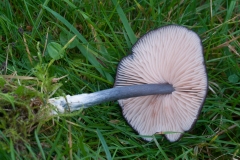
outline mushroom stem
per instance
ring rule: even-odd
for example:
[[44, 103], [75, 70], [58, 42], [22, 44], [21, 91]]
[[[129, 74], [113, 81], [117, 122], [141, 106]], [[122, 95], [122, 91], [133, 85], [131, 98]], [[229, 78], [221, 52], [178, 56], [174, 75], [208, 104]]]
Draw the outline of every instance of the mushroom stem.
[[[109, 89], [88, 94], [84, 94], [74, 95], [72, 96], [68, 95], [65, 97], [61, 97], [53, 98], [49, 99], [49, 103], [56, 107], [60, 112], [64, 112], [65, 109], [70, 109], [68, 110], [73, 111], [78, 110], [82, 108], [87, 108], [104, 102], [111, 101], [128, 98], [135, 97], [151, 95], [164, 94], [170, 94], [175, 90], [172, 85], [168, 84], [141, 84], [143, 85], [138, 85], [126, 86], [116, 87]], [[53, 114], [56, 113], [55, 111]]]

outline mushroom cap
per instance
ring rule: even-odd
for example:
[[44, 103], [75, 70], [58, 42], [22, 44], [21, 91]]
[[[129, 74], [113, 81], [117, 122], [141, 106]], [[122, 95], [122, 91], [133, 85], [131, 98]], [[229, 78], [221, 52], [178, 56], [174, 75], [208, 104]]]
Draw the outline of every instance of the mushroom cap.
[[[170, 94], [160, 95], [152, 95], [118, 100], [119, 103], [122, 109], [123, 115], [129, 124], [141, 135], [153, 135], [157, 133], [163, 133], [168, 140], [172, 142], [179, 140], [184, 132], [190, 130], [196, 122], [206, 97], [208, 85], [207, 74], [204, 60], [202, 43], [198, 35], [193, 31], [181, 26], [173, 25], [169, 25], [151, 31], [140, 38], [132, 48], [132, 52], [133, 53], [122, 59], [118, 66], [115, 84], [115, 87], [130, 85], [145, 84], [156, 84], [167, 83], [172, 84], [175, 89], [175, 91]], [[152, 136], [142, 138], [148, 141], [152, 140]]]

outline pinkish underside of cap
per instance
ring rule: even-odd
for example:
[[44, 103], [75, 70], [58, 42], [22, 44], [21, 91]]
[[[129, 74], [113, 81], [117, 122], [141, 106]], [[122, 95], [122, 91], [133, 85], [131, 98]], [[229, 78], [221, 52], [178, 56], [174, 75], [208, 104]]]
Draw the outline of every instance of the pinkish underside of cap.
[[[132, 48], [132, 54], [127, 57], [123, 58], [118, 67], [117, 76], [115, 84], [115, 87], [138, 84], [150, 84], [167, 83], [172, 84], [175, 90], [172, 94], [162, 95], [153, 95], [119, 100], [119, 103], [122, 108], [124, 116], [131, 126], [141, 135], [153, 135], [159, 132], [176, 132], [174, 133], [168, 133], [164, 136], [170, 141], [175, 141], [179, 139], [184, 131], [189, 131], [195, 122], [202, 107], [206, 94], [208, 85], [205, 64], [204, 66], [203, 50], [200, 39], [197, 34], [192, 31], [180, 26], [170, 25], [152, 31], [143, 36]], [[151, 137], [146, 137], [145, 140], [151, 140]]]

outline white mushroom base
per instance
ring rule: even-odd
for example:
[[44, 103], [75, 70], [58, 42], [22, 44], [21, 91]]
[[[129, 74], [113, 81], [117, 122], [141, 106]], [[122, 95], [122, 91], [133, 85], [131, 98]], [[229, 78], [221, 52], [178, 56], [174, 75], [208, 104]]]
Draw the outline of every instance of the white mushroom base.
[[[52, 112], [52, 114], [64, 113], [66, 111], [64, 110], [69, 110], [70, 112], [81, 109], [79, 106], [83, 106], [81, 108], [85, 108], [87, 107], [84, 107], [84, 104], [88, 104], [89, 100], [90, 99], [89, 94], [78, 94], [80, 95], [76, 95], [72, 96], [68, 95], [65, 97], [58, 97], [49, 99], [48, 103], [49, 103], [55, 107], [55, 108]], [[93, 96], [92, 98], [94, 98]]]

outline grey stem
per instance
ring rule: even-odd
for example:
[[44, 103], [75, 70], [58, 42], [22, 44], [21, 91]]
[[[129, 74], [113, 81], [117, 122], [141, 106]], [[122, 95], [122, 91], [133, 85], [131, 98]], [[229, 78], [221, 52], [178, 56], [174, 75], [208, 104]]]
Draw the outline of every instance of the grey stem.
[[111, 101], [128, 98], [135, 97], [151, 95], [164, 94], [170, 94], [175, 90], [172, 85], [168, 84], [141, 84], [143, 85], [138, 85], [126, 86], [116, 87], [109, 89], [88, 94], [83, 94], [71, 96], [67, 97], [67, 102], [61, 102], [62, 106], [64, 106], [64, 108], [69, 108], [70, 110], [71, 111], [78, 110], [81, 108], [87, 108], [104, 102]]

